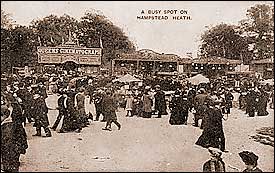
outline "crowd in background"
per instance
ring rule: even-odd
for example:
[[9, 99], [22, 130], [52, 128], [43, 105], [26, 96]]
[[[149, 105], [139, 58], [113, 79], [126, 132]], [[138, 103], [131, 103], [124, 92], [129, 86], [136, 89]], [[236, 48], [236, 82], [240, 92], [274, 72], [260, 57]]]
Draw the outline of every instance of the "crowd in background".
[[[256, 116], [264, 116], [268, 115], [267, 109], [270, 99], [272, 108], [274, 100], [274, 87], [268, 84], [264, 85], [253, 82], [256, 80], [243, 80], [238, 88], [234, 88], [228, 84], [226, 79], [220, 78], [214, 79], [207, 83], [202, 83], [198, 85], [194, 85], [187, 81], [176, 78], [159, 77], [141, 78], [143, 85], [131, 84], [127, 89], [123, 83], [112, 83], [114, 77], [108, 76], [78, 76], [62, 75], [41, 75], [22, 77], [15, 75], [1, 78], [1, 124], [2, 134], [1, 157], [4, 166], [4, 170], [13, 171], [18, 171], [20, 165], [19, 160], [20, 154], [24, 154], [28, 147], [26, 134], [24, 126], [27, 122], [32, 123], [36, 130], [35, 136], [42, 136], [42, 128], [45, 133], [45, 137], [52, 137], [51, 130], [57, 130], [58, 125], [63, 117], [61, 128], [58, 132], [63, 133], [75, 131], [79, 133], [93, 121], [99, 121], [102, 115], [101, 122], [107, 122], [103, 130], [113, 131], [111, 126], [113, 122], [120, 129], [121, 125], [118, 121], [116, 113], [119, 108], [126, 109], [126, 117], [159, 118], [170, 113], [169, 122], [172, 125], [185, 125], [189, 122], [188, 118], [190, 113], [194, 113], [193, 125], [204, 129], [196, 144], [206, 148], [211, 147], [219, 148], [222, 151], [226, 151], [225, 146], [225, 137], [223, 131], [223, 119], [230, 118], [231, 110], [235, 103], [232, 101], [235, 99], [233, 93], [239, 93], [238, 101], [239, 109], [244, 110], [251, 117]], [[58, 114], [54, 124], [50, 126], [48, 115], [49, 109], [46, 102], [48, 95], [56, 93], [59, 97], [57, 103]], [[95, 108], [95, 115], [85, 106], [88, 104], [93, 104]]]

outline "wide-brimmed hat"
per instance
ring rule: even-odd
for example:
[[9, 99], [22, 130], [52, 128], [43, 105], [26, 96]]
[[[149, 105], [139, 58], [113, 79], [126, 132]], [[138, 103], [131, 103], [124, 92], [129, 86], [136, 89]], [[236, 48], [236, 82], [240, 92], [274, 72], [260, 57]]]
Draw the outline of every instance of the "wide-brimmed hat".
[[258, 156], [252, 152], [250, 151], [243, 151], [239, 153], [239, 155], [244, 163], [247, 165], [257, 165]]
[[160, 89], [160, 85], [156, 85], [155, 87], [156, 89]]

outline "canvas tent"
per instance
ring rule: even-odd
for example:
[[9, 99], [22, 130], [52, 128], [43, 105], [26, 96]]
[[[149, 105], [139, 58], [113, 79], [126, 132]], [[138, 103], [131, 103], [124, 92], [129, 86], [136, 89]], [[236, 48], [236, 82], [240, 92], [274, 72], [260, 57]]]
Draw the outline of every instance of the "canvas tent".
[[208, 83], [209, 81], [210, 80], [206, 77], [200, 74], [197, 75], [187, 79], [190, 83], [191, 81], [191, 84], [196, 85], [197, 85], [201, 83]]
[[120, 82], [125, 83], [135, 82], [139, 82], [143, 81], [134, 77], [129, 74], [125, 74], [127, 75], [121, 77], [117, 79], [115, 79], [111, 82]]
[[263, 81], [262, 81], [259, 83], [266, 85], [267, 84], [274, 85], [274, 79], [268, 79]]

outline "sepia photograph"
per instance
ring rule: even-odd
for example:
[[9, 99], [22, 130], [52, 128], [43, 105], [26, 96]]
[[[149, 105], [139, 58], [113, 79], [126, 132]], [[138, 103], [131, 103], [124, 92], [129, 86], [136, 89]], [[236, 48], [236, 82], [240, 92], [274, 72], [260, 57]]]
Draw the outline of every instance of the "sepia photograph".
[[1, 172], [274, 172], [274, 1], [1, 1]]

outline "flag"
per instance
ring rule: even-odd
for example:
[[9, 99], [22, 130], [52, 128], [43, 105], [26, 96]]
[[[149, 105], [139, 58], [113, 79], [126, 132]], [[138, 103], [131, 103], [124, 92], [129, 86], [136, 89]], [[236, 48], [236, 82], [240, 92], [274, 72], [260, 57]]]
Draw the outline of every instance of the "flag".
[[54, 43], [53, 37], [51, 35], [51, 42]]
[[100, 38], [100, 48], [102, 48], [103, 50], [103, 45], [101, 37]]
[[42, 46], [41, 40], [39, 36], [38, 37], [38, 41], [40, 46]]

